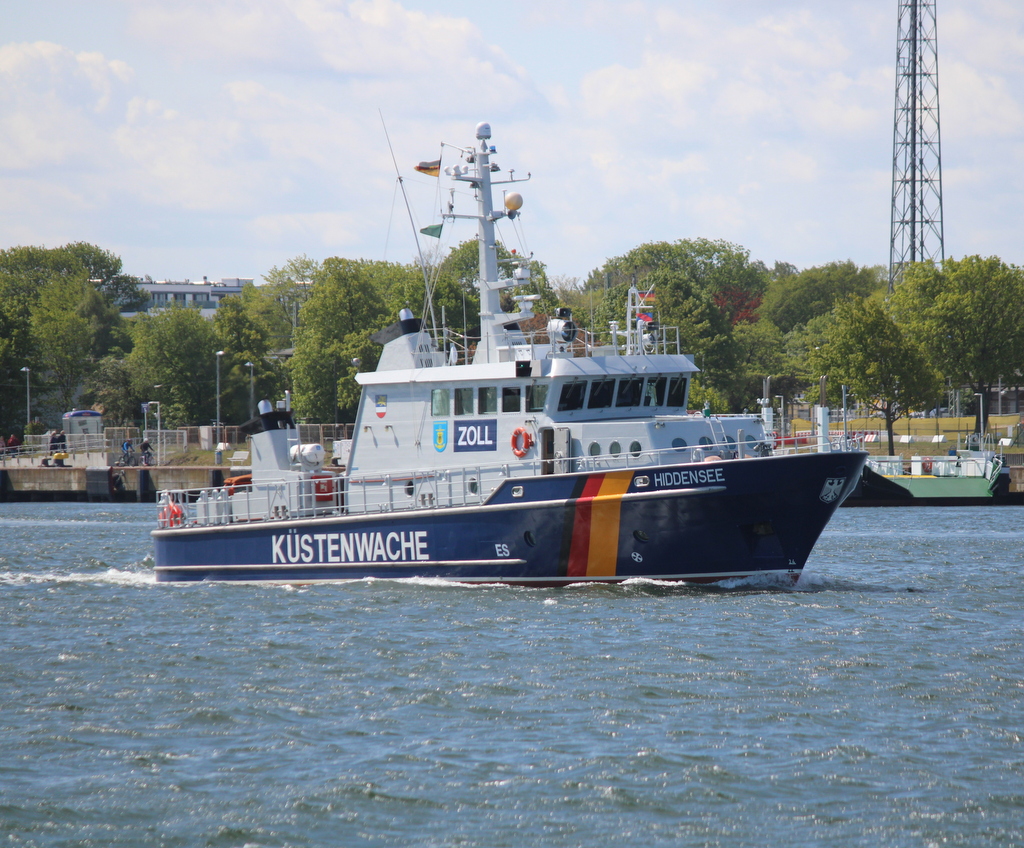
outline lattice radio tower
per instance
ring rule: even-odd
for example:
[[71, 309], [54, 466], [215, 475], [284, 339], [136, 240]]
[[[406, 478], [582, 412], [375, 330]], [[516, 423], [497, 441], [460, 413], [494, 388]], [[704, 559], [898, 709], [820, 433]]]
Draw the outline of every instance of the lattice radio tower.
[[938, 68], [935, 0], [899, 0], [897, 69], [895, 96], [889, 292], [899, 282], [908, 263], [929, 260], [944, 261]]

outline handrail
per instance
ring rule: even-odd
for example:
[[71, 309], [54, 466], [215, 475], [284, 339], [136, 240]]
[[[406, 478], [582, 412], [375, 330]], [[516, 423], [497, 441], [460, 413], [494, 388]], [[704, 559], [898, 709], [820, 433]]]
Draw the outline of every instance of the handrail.
[[483, 505], [505, 480], [539, 476], [565, 462], [563, 473], [591, 473], [685, 464], [715, 459], [727, 460], [773, 455], [816, 452], [816, 446], [798, 446], [764, 454], [757, 444], [732, 442], [579, 457], [528, 460], [514, 464], [479, 465], [462, 468], [353, 476], [335, 475], [237, 486], [166, 490], [160, 492], [157, 499], [160, 516], [172, 503], [180, 509], [180, 522], [171, 524], [169, 515], [158, 523], [163, 527], [190, 526], [196, 527], [351, 514], [369, 515], [423, 509], [460, 508]]

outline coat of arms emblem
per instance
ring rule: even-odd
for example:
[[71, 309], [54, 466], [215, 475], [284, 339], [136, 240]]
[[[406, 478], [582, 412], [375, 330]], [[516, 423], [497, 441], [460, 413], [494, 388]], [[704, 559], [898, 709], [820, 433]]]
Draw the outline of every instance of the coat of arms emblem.
[[436, 451], [443, 452], [447, 446], [448, 440], [448, 421], [435, 421], [433, 430], [434, 434], [434, 446]]
[[834, 502], [841, 494], [846, 478], [827, 478], [819, 495], [819, 499], [826, 504]]

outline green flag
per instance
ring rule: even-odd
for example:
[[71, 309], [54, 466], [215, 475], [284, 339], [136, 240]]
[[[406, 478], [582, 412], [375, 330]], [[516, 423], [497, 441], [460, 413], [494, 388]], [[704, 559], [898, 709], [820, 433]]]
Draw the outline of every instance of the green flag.
[[420, 232], [425, 235], [440, 239], [443, 224], [437, 224], [435, 225], [431, 225], [421, 229]]

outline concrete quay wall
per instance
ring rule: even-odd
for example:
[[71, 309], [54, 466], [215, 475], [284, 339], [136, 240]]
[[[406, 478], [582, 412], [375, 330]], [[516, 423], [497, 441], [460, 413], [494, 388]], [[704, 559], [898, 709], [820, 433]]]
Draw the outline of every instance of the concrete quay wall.
[[41, 467], [11, 466], [0, 467], [0, 501], [128, 501], [155, 502], [157, 491], [164, 489], [193, 489], [221, 485], [228, 469], [218, 466], [183, 466], [115, 467], [109, 466]]

